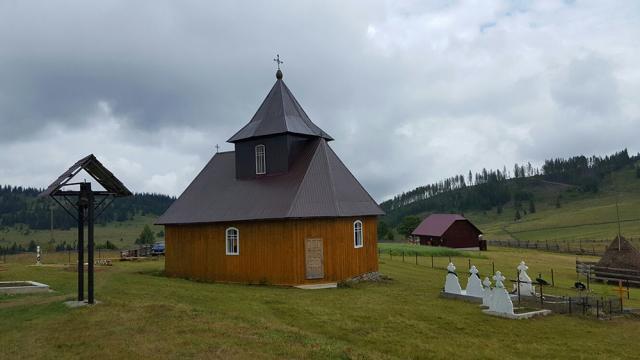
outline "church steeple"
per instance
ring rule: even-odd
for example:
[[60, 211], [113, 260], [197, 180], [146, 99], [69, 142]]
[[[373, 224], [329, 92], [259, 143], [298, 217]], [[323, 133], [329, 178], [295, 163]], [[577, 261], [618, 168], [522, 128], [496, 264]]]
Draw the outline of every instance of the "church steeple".
[[232, 143], [258, 137], [279, 134], [291, 133], [306, 136], [321, 137], [328, 141], [334, 139], [313, 123], [282, 79], [283, 77], [282, 71], [278, 68], [276, 75], [276, 82], [259, 108], [248, 124], [242, 128], [227, 141]]
[[303, 148], [313, 140], [330, 141], [334, 139], [312, 122], [282, 79], [283, 74], [280, 68], [281, 61], [278, 55], [274, 60], [277, 64], [276, 81], [266, 97], [250, 121], [227, 141], [235, 145], [236, 178], [241, 179], [251, 179], [287, 173], [297, 158]]

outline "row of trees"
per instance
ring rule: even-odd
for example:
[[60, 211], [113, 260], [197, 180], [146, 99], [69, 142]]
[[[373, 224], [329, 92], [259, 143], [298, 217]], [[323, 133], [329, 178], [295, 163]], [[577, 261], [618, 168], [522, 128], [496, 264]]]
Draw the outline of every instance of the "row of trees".
[[[564, 159], [560, 158], [546, 161], [541, 169], [533, 166], [529, 163], [522, 165], [514, 164], [513, 175], [505, 169], [486, 170], [473, 174], [470, 170], [467, 177], [457, 175], [432, 184], [421, 186], [384, 202], [380, 205], [387, 214], [382, 221], [388, 223], [383, 226], [384, 234], [391, 233], [385, 228], [400, 226], [407, 217], [426, 212], [452, 212], [461, 213], [472, 210], [486, 211], [495, 207], [498, 213], [502, 213], [504, 205], [513, 201], [514, 220], [518, 220], [528, 213], [535, 213], [536, 209], [533, 193], [524, 190], [532, 177], [574, 185], [581, 191], [597, 191], [604, 176], [640, 160], [640, 154], [630, 158], [626, 149], [604, 157], [593, 156], [589, 158], [580, 156]], [[557, 196], [556, 207], [560, 207], [561, 194]], [[636, 166], [636, 174], [640, 179], [640, 166]], [[403, 234], [398, 227], [398, 232]], [[409, 217], [409, 221], [415, 221]]]
[[542, 168], [545, 180], [561, 182], [578, 186], [579, 190], [587, 192], [598, 192], [600, 183], [605, 176], [624, 167], [633, 164], [640, 156], [630, 157], [626, 148], [609, 156], [602, 157], [594, 156], [589, 157], [581, 156], [577, 156], [565, 159], [561, 158], [546, 160]]
[[[0, 228], [15, 226], [22, 223], [31, 229], [48, 229], [51, 225], [51, 209], [53, 209], [53, 224], [55, 229], [67, 229], [77, 226], [75, 220], [71, 217], [58, 205], [49, 199], [36, 198], [42, 190], [34, 188], [13, 187], [6, 185], [0, 187]], [[176, 198], [158, 194], [140, 193], [132, 196], [120, 199], [111, 203], [97, 219], [98, 224], [104, 224], [115, 221], [125, 221], [130, 220], [136, 215], [161, 215], [171, 204]]]

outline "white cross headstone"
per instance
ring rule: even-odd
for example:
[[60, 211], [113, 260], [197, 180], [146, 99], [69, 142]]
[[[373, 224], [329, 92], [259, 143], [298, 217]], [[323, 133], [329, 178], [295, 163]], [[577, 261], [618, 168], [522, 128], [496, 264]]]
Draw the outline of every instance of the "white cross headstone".
[[[532, 283], [531, 279], [527, 273], [528, 267], [523, 260], [521, 261], [517, 268], [519, 276], [520, 286], [520, 294], [527, 296], [535, 296], [535, 287]], [[516, 289], [517, 291], [517, 284]]]
[[490, 306], [492, 297], [493, 291], [491, 288], [491, 282], [489, 278], [490, 277], [485, 277], [484, 281], [483, 282], [484, 287], [483, 296], [483, 306], [487, 306], [488, 307]]
[[456, 268], [453, 263], [449, 263], [447, 267], [448, 272], [446, 276], [445, 287], [445, 293], [460, 294], [462, 292], [456, 272], [455, 273]]
[[37, 246], [36, 250], [37, 252], [36, 258], [37, 262], [36, 263], [37, 265], [41, 265], [41, 251], [40, 246]]
[[494, 274], [493, 278], [495, 282], [495, 286], [489, 310], [499, 313], [513, 314], [513, 304], [511, 300], [510, 296], [504, 287], [503, 281], [506, 279], [499, 270]]
[[469, 271], [470, 275], [468, 279], [466, 290], [466, 295], [471, 296], [478, 297], [482, 298], [484, 292], [481, 281], [477, 274], [479, 271], [474, 264]]

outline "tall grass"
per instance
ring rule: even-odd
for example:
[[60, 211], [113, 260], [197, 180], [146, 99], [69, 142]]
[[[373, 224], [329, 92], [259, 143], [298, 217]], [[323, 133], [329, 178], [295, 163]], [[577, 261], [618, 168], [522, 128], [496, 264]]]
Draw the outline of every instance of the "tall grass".
[[399, 243], [378, 243], [379, 251], [385, 254], [389, 254], [390, 251], [393, 256], [401, 256], [403, 253], [408, 256], [415, 256], [416, 254], [419, 256], [450, 257], [484, 258], [484, 256], [477, 251], [464, 251], [456, 249], [444, 247], [427, 246]]

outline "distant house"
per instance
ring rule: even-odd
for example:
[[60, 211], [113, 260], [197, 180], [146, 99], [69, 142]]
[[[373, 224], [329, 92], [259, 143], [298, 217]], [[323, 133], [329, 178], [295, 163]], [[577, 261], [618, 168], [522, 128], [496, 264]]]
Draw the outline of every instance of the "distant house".
[[377, 217], [384, 212], [347, 168], [327, 143], [334, 139], [311, 121], [282, 79], [282, 72], [278, 70], [275, 84], [251, 120], [227, 141], [235, 145], [235, 151], [216, 153], [201, 172], [156, 223], [165, 226], [166, 246], [165, 270], [168, 275], [211, 281], [261, 283], [292, 285], [337, 282], [378, 270], [377, 249]]
[[423, 220], [417, 228], [412, 233], [413, 239], [419, 239], [420, 245], [444, 246], [452, 248], [479, 248], [479, 236], [483, 233], [467, 219], [460, 215], [456, 214], [432, 214]]

